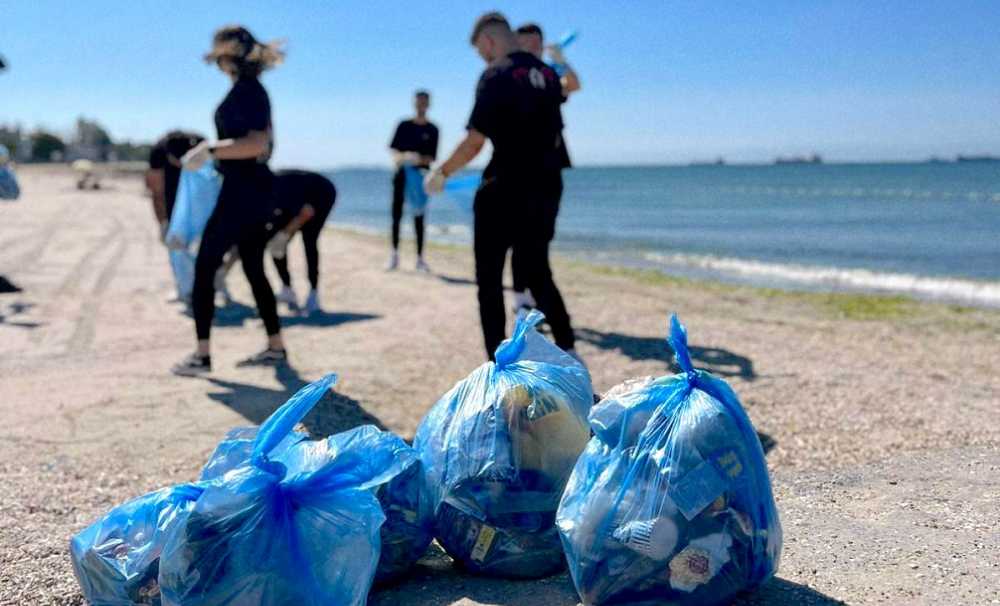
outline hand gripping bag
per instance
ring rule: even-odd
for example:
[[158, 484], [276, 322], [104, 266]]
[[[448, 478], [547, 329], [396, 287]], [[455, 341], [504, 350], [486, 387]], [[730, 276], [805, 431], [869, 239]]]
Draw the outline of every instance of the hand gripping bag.
[[725, 382], [691, 366], [684, 327], [673, 316], [669, 340], [682, 374], [631, 382], [611, 390], [589, 415], [594, 435], [577, 464], [560, 503], [557, 522], [575, 585], [585, 605], [618, 603], [688, 605], [727, 604], [737, 594], [761, 584], [776, 572], [783, 538], [763, 452], [758, 437], [733, 391]]
[[[381, 554], [375, 576], [375, 582], [386, 581], [403, 574], [423, 555], [432, 539], [432, 524], [426, 499], [422, 497], [420, 467], [416, 452], [399, 437], [370, 425], [366, 425], [329, 437], [324, 445], [311, 442], [306, 434], [292, 431], [272, 450], [270, 458], [291, 468], [315, 468], [323, 463], [323, 458], [352, 456], [369, 457], [371, 478], [364, 481], [375, 493], [386, 517], [380, 532]], [[231, 430], [215, 450], [202, 470], [201, 480], [206, 481], [221, 477], [232, 470], [249, 464], [254, 442], [258, 433], [258, 427], [243, 427]], [[308, 453], [311, 457], [306, 462], [302, 453]]]
[[182, 170], [165, 240], [171, 250], [184, 250], [200, 239], [216, 205], [221, 188], [222, 178], [211, 163], [205, 163], [198, 171]]
[[528, 578], [546, 576], [566, 566], [554, 524], [557, 503], [574, 464], [590, 437], [585, 419], [593, 398], [589, 374], [583, 366], [537, 333], [535, 327], [544, 317], [536, 311], [518, 319], [513, 336], [496, 349], [496, 362], [487, 362], [457, 384], [435, 404], [418, 429], [414, 443], [424, 467], [424, 480], [435, 516], [435, 536], [447, 552], [461, 565], [470, 571], [495, 576]]
[[220, 606], [228, 604], [283, 605], [364, 605], [380, 555], [379, 534], [384, 516], [370, 484], [379, 481], [395, 455], [380, 448], [364, 452], [346, 448], [344, 453], [331, 454], [331, 441], [299, 442], [275, 456], [274, 451], [286, 440], [290, 432], [336, 380], [334, 374], [301, 389], [263, 424], [254, 439], [249, 464], [234, 468], [207, 484], [187, 516], [168, 532], [161, 559], [159, 579], [164, 604], [179, 606]]
[[404, 192], [405, 199], [412, 213], [416, 216], [423, 216], [430, 198], [424, 188], [424, 170], [415, 166], [405, 165], [404, 170], [405, 177]]
[[94, 606], [129, 606], [135, 604], [161, 605], [158, 578], [160, 557], [167, 531], [188, 513], [203, 490], [200, 486], [188, 484], [159, 490], [129, 501], [117, 507], [72, 538], [69, 546], [74, 572], [86, 600]]

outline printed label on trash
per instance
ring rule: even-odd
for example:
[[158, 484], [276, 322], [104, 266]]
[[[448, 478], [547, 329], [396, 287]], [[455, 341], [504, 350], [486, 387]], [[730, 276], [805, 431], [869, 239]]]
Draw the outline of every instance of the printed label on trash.
[[484, 524], [479, 531], [478, 537], [470, 556], [473, 561], [482, 562], [485, 558], [494, 540], [496, 533], [494, 528]]
[[727, 486], [726, 480], [712, 464], [703, 460], [682, 478], [671, 485], [669, 495], [686, 519], [690, 521], [724, 492]]

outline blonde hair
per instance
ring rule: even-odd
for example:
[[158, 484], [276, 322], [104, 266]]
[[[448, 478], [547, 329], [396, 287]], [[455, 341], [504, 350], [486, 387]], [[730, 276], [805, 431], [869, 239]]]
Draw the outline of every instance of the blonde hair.
[[238, 25], [229, 25], [221, 28], [214, 33], [212, 50], [203, 57], [207, 63], [214, 63], [225, 57], [234, 62], [242, 75], [250, 75], [256, 77], [265, 70], [273, 68], [284, 60], [285, 53], [283, 49], [284, 41], [280, 40], [263, 43], [257, 40], [245, 27]]

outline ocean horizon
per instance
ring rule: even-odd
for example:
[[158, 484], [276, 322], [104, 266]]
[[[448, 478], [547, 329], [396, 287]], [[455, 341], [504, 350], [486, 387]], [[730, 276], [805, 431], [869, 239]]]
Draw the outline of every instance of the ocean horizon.
[[[554, 250], [571, 257], [604, 264], [653, 269], [672, 275], [770, 287], [816, 291], [885, 293], [976, 306], [1000, 308], [1000, 162], [907, 162], [903, 163], [659, 165], [575, 168], [564, 173], [565, 187]], [[331, 220], [378, 233], [388, 231], [391, 170], [371, 167], [326, 171], [339, 188], [338, 203]], [[446, 195], [432, 198], [427, 215], [429, 237], [436, 242], [461, 243], [471, 241], [470, 212]]]

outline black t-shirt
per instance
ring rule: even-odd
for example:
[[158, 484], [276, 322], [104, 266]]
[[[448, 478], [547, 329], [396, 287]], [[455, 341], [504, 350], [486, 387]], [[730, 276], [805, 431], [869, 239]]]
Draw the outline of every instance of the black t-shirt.
[[390, 145], [392, 149], [402, 152], [413, 152], [436, 159], [437, 153], [439, 134], [438, 128], [432, 123], [419, 124], [412, 120], [403, 120], [397, 127]]
[[262, 157], [254, 159], [228, 160], [217, 160], [218, 169], [226, 176], [254, 169], [261, 165], [266, 165], [273, 148], [273, 140], [270, 135], [272, 126], [270, 101], [266, 91], [257, 78], [250, 77], [240, 77], [215, 111], [215, 124], [219, 140], [245, 137], [251, 131], [267, 131], [272, 142], [267, 153]]
[[[165, 179], [164, 196], [167, 218], [170, 218], [175, 201], [181, 169], [178, 162], [184, 154], [205, 139], [200, 134], [180, 131], [171, 131], [155, 143], [150, 152], [149, 167], [156, 170], [163, 170]], [[170, 160], [171, 155], [177, 164]]]
[[318, 215], [328, 214], [335, 202], [336, 196], [336, 190], [332, 181], [321, 174], [309, 171], [293, 169], [288, 169], [275, 172], [274, 187], [277, 207], [291, 217], [297, 214], [306, 203], [310, 204]]
[[561, 82], [553, 69], [530, 53], [517, 50], [485, 70], [478, 83], [475, 104], [468, 122], [468, 128], [477, 130], [492, 141], [493, 155], [484, 173], [484, 178], [508, 178], [550, 174], [561, 170], [568, 160], [562, 140], [562, 127], [561, 104], [563, 100]]

